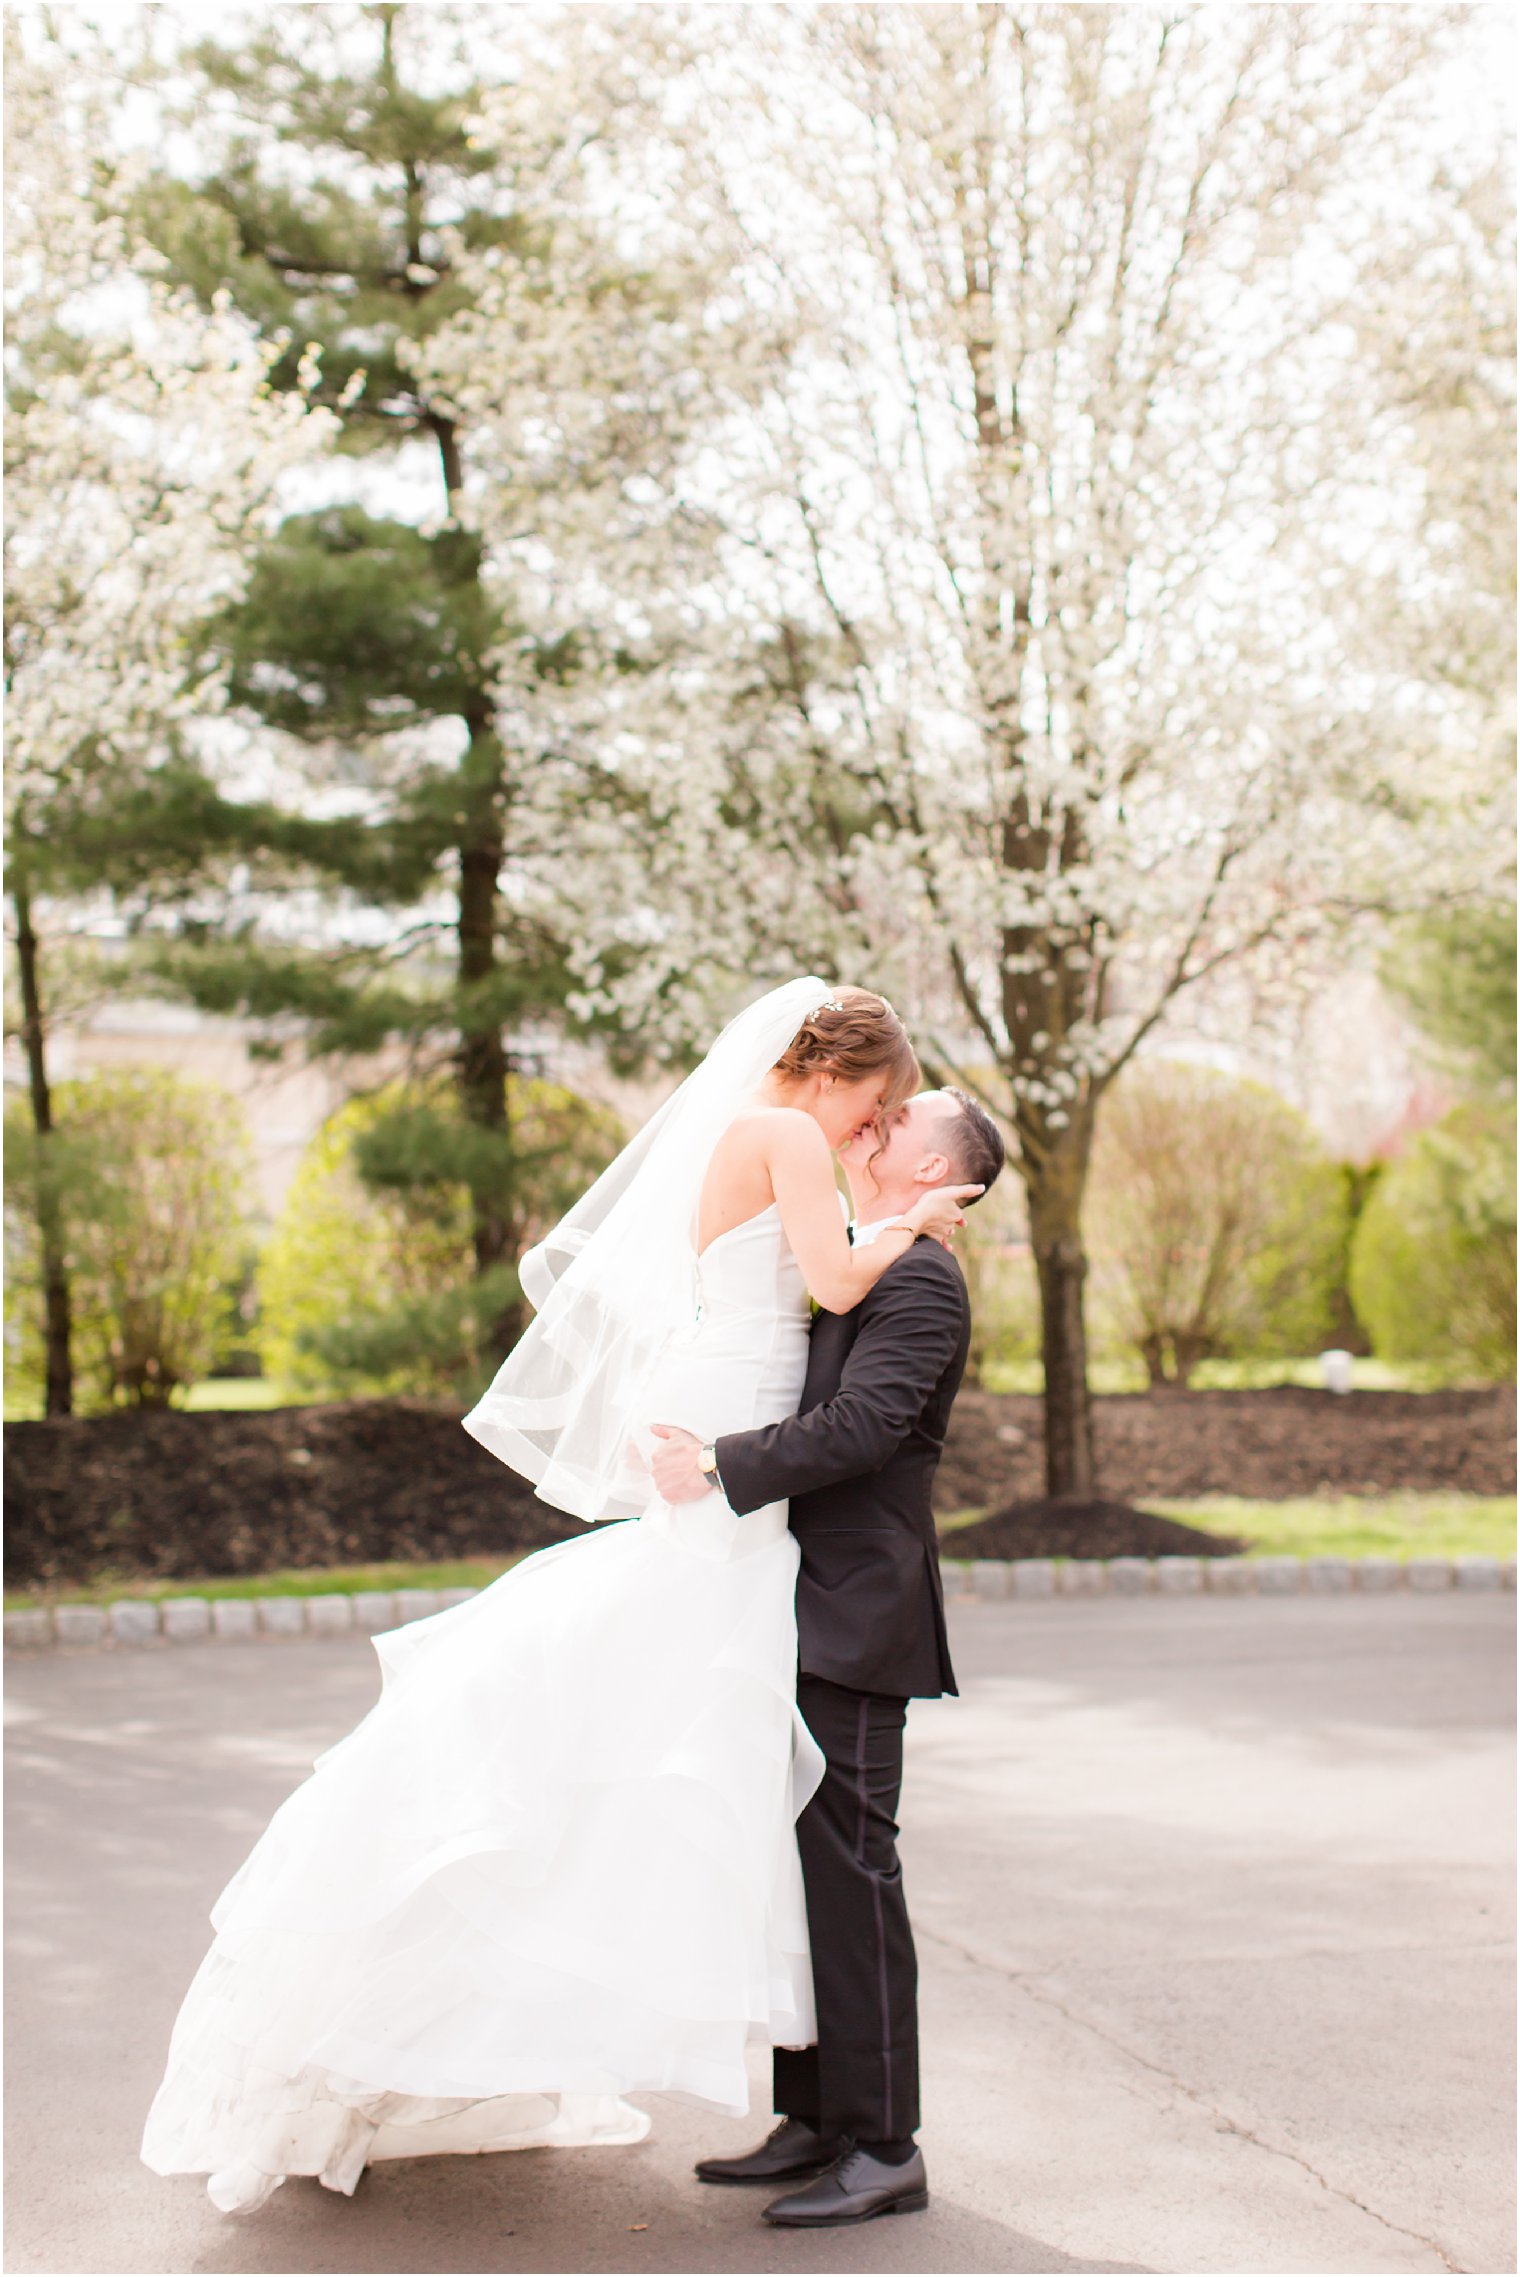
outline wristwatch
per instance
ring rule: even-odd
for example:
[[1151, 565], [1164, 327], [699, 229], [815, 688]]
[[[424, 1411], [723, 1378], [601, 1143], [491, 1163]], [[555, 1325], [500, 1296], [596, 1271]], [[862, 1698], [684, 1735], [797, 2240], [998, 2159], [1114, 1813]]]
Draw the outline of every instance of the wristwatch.
[[710, 1442], [700, 1447], [697, 1460], [699, 1470], [715, 1486], [720, 1484], [715, 1446]]

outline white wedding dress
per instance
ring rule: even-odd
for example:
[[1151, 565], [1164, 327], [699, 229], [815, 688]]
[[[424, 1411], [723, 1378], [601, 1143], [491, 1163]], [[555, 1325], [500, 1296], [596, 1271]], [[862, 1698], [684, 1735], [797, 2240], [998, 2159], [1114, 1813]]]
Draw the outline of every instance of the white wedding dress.
[[[821, 1756], [796, 1711], [795, 1546], [780, 1502], [741, 1518], [715, 1493], [676, 1510], [653, 1497], [641, 1515], [530, 1556], [470, 1602], [375, 1639], [385, 1681], [379, 1703], [283, 1806], [212, 1912], [217, 1937], [183, 2003], [141, 2154], [157, 2173], [207, 2172], [216, 2204], [250, 2211], [287, 2175], [313, 2175], [347, 2193], [374, 2159], [641, 2138], [649, 2119], [619, 2099], [630, 2090], [674, 2091], [738, 2116], [748, 2110], [746, 2044], [806, 2045], [814, 2036], [806, 1922], [793, 1823], [821, 1776]], [[805, 1372], [809, 1306], [774, 1207], [712, 1242], [696, 1269], [700, 1308], [663, 1350], [647, 1413], [710, 1437], [795, 1413]]]

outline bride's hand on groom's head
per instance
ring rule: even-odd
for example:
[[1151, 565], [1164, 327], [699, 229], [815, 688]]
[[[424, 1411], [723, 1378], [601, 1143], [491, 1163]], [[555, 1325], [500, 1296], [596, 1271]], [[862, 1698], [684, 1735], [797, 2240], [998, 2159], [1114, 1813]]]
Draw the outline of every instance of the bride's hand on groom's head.
[[934, 1188], [921, 1195], [905, 1216], [904, 1222], [918, 1235], [926, 1235], [937, 1240], [948, 1249], [955, 1230], [965, 1224], [964, 1206], [984, 1191], [980, 1184], [962, 1183]]

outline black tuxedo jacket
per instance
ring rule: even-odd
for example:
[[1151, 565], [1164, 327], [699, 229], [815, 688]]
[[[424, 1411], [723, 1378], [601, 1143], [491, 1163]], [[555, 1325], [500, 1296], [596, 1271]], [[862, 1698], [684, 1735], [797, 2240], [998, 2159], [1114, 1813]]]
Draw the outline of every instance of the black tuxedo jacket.
[[797, 1593], [800, 1671], [864, 1692], [923, 1698], [956, 1691], [946, 1635], [930, 1489], [969, 1349], [970, 1309], [965, 1283], [953, 1257], [936, 1241], [921, 1238], [848, 1314], [817, 1316], [799, 1414], [761, 1429], [724, 1436], [716, 1442], [719, 1474], [730, 1507], [742, 1514], [786, 1497], [801, 1554]]

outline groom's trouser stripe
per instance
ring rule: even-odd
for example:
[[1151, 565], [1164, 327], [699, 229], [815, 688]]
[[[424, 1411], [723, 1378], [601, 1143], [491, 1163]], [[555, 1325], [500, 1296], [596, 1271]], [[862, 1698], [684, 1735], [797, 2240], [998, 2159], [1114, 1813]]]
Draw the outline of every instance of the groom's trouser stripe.
[[[891, 2139], [893, 2131], [890, 2124], [893, 2107], [891, 2016], [886, 1963], [886, 1941], [880, 1880], [872, 1874], [870, 1883], [875, 1927], [881, 2055], [883, 2075], [883, 2103], [888, 2119], [885, 2139]], [[871, 1808], [867, 1747], [871, 1701], [862, 1694], [857, 1722], [856, 1761], [858, 1808], [856, 1848], [856, 1865], [868, 1874], [867, 1841]]]
[[895, 1814], [900, 1790], [905, 1699], [862, 1694], [805, 1674], [799, 1681], [799, 1706], [827, 1761], [823, 1782], [797, 1824], [808, 1907], [819, 2037], [816, 2050], [775, 2052], [776, 2109], [867, 2140], [890, 2140], [912, 2133], [917, 2125], [916, 1965], [897, 1855]]

